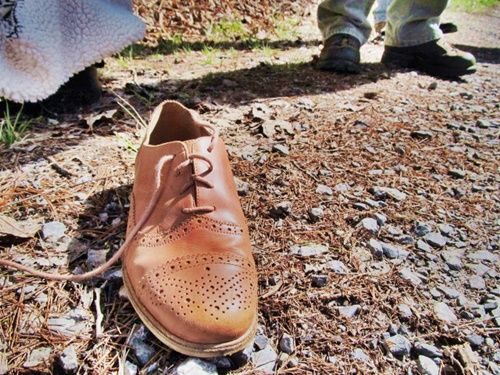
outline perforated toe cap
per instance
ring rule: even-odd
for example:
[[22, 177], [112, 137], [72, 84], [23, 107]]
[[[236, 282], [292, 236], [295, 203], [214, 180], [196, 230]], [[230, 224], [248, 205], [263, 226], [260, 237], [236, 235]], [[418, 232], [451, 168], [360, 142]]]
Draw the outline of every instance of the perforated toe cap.
[[140, 299], [155, 317], [160, 317], [159, 322], [166, 332], [186, 341], [203, 344], [215, 344], [236, 340], [247, 332], [253, 324], [256, 317], [257, 303], [257, 277], [253, 261], [236, 255], [211, 253], [183, 257], [166, 262], [151, 270], [142, 278], [140, 288]]

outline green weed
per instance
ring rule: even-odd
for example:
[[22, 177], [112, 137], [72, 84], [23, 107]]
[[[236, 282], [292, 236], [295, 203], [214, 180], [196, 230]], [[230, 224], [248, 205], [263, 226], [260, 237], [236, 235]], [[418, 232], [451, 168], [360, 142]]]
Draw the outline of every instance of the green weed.
[[497, 0], [452, 0], [451, 3], [452, 8], [469, 12], [478, 12], [483, 11], [488, 8], [500, 5], [500, 2]]
[[287, 18], [281, 19], [275, 18], [274, 23], [274, 34], [278, 40], [296, 40], [299, 35], [298, 27], [300, 24], [300, 20], [296, 18]]
[[22, 119], [23, 106], [15, 116], [11, 116], [8, 104], [7, 103], [3, 119], [0, 119], [0, 142], [8, 147], [17, 141], [22, 140], [31, 123], [31, 119]]
[[241, 40], [247, 40], [250, 36], [250, 32], [242, 21], [235, 20], [224, 19], [212, 25], [206, 30], [206, 35], [208, 40], [215, 42], [223, 42]]

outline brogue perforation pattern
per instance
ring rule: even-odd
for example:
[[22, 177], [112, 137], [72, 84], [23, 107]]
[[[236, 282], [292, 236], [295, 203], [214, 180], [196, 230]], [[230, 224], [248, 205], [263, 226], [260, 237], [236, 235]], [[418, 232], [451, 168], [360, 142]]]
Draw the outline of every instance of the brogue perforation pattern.
[[158, 229], [154, 232], [146, 233], [139, 241], [140, 245], [146, 247], [151, 247], [162, 246], [178, 240], [182, 238], [192, 231], [199, 229], [206, 230], [220, 234], [226, 235], [237, 236], [244, 234], [245, 230], [237, 225], [208, 218], [204, 216], [194, 216], [179, 225], [169, 230]]
[[[150, 295], [155, 306], [166, 306], [178, 316], [190, 317], [202, 312], [212, 317], [217, 321], [234, 312], [247, 310], [254, 307], [251, 302], [257, 291], [257, 286], [254, 281], [256, 276], [253, 264], [246, 259], [231, 255], [217, 254], [203, 254], [195, 256], [187, 256], [170, 261], [157, 267], [144, 276], [141, 282], [141, 289]], [[240, 269], [230, 277], [218, 276], [214, 268], [218, 265], [234, 265]], [[183, 271], [195, 267], [201, 268], [198, 277], [193, 280], [185, 280], [177, 275]]]

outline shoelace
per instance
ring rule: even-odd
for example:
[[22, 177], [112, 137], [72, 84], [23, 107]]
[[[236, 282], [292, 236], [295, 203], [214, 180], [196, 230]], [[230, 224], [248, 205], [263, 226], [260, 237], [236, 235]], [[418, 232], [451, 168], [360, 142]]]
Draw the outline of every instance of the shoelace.
[[[18, 270], [44, 279], [56, 281], [68, 281], [79, 282], [91, 279], [105, 272], [118, 261], [150, 217], [157, 204], [162, 192], [162, 172], [165, 164], [173, 160], [175, 155], [166, 155], [160, 159], [155, 168], [155, 183], [152, 197], [143, 214], [131, 231], [128, 237], [116, 253], [110, 259], [100, 266], [91, 271], [81, 274], [62, 274], [46, 272], [35, 269], [10, 260], [0, 259], [0, 266]], [[213, 188], [212, 184], [202, 177], [213, 170], [213, 164], [209, 159], [202, 155], [192, 154], [183, 162], [178, 165], [174, 171], [177, 174], [184, 168], [193, 164], [196, 159], [205, 161], [208, 165], [209, 169], [200, 174], [192, 173], [192, 180], [181, 190], [181, 194], [185, 194], [189, 189], [199, 183], [204, 185], [209, 188]], [[214, 211], [216, 207], [210, 206], [195, 206], [183, 209], [185, 214], [196, 213], [206, 213]], [[217, 130], [208, 124], [201, 124], [199, 125], [210, 130], [212, 134], [209, 147], [206, 149], [210, 153], [214, 149], [218, 136]]]

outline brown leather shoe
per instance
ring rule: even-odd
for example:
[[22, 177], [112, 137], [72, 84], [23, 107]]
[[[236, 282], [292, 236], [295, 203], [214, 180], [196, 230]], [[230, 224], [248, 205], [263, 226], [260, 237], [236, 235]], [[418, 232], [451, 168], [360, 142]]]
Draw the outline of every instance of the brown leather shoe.
[[136, 158], [136, 178], [132, 194], [127, 236], [133, 234], [133, 228], [138, 225], [143, 228], [134, 238], [122, 257], [124, 280], [133, 306], [144, 323], [162, 342], [177, 351], [190, 356], [211, 357], [226, 355], [242, 350], [250, 344], [254, 337], [257, 319], [257, 276], [246, 222], [238, 198], [224, 144], [211, 126], [198, 120], [195, 114], [177, 102], [163, 102], [154, 112], [145, 139]]

